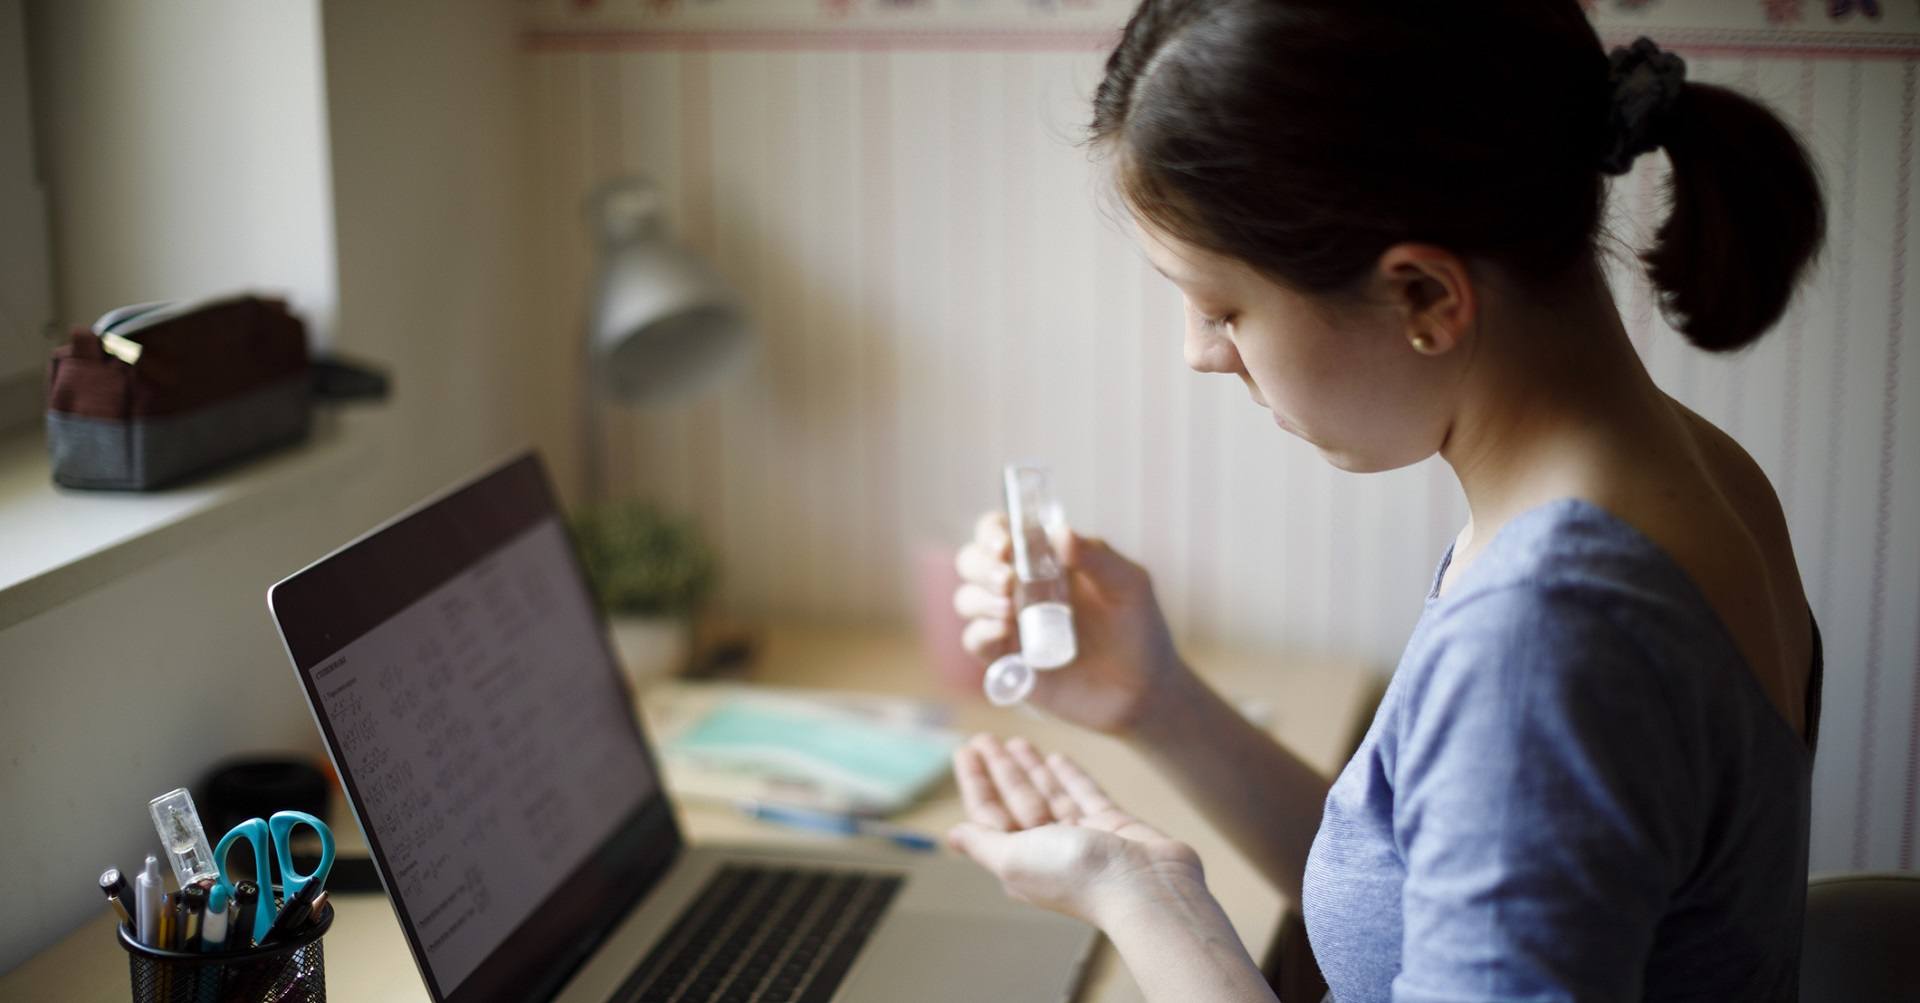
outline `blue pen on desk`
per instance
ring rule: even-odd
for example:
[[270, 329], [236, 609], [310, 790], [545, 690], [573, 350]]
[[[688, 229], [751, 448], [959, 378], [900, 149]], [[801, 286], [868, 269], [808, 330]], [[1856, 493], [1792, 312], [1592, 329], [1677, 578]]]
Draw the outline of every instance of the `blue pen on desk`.
[[827, 811], [746, 799], [737, 799], [732, 802], [737, 809], [747, 816], [771, 823], [801, 829], [850, 836], [859, 835], [883, 839], [905, 849], [929, 853], [937, 848], [938, 842], [933, 836], [904, 827], [847, 813]]

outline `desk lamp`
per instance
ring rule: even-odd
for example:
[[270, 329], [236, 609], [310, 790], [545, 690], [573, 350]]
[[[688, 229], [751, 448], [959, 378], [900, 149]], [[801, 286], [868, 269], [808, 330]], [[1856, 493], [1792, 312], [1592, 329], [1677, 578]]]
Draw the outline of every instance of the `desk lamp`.
[[599, 397], [632, 404], [682, 400], [708, 385], [751, 344], [750, 331], [740, 297], [705, 261], [669, 236], [664, 218], [664, 201], [657, 187], [642, 177], [623, 177], [603, 183], [588, 199], [588, 216], [597, 246], [596, 276], [589, 306], [584, 358], [587, 393], [583, 394], [588, 499], [601, 501], [604, 489], [599, 426], [593, 410]]

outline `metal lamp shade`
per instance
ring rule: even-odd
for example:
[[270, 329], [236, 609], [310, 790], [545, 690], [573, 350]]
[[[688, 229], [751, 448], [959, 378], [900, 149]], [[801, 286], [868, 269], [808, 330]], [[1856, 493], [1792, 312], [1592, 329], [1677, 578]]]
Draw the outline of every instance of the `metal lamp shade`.
[[600, 263], [586, 340], [590, 375], [599, 393], [628, 402], [655, 401], [688, 395], [711, 382], [751, 341], [747, 319], [737, 295], [705, 261], [669, 238], [661, 224], [657, 192], [643, 181], [625, 179], [605, 185], [591, 202], [600, 241]]

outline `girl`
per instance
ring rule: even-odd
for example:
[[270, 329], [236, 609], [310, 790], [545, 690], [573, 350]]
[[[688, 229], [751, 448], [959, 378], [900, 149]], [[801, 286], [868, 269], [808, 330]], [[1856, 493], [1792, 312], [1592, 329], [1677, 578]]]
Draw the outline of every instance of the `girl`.
[[[1770, 111], [1728, 90], [1684, 80], [1684, 63], [1645, 40], [1606, 56], [1578, 0], [1146, 0], [1131, 18], [1095, 97], [1092, 131], [1149, 259], [1185, 294], [1189, 366], [1242, 380], [1255, 403], [1343, 470], [1384, 471], [1439, 453], [1460, 480], [1471, 514], [1432, 580], [1424, 611], [1361, 748], [1331, 786], [1209, 691], [1175, 652], [1145, 571], [1091, 536], [1065, 538], [1081, 657], [1064, 672], [1042, 674], [1032, 700], [1056, 715], [1126, 739], [1173, 777], [1278, 887], [1301, 903], [1313, 948], [1338, 1001], [1795, 999], [1807, 852], [1810, 766], [1820, 690], [1820, 650], [1781, 510], [1765, 475], [1734, 441], [1654, 386], [1625, 331], [1595, 250], [1607, 179], [1656, 146], [1671, 158], [1670, 214], [1643, 259], [1667, 317], [1698, 348], [1727, 352], [1751, 343], [1779, 318], [1825, 231], [1821, 192], [1805, 151]], [[1272, 998], [1205, 885], [1195, 853], [1116, 807], [1070, 762], [982, 735], [955, 756], [968, 818], [949, 838], [1019, 897], [1104, 929], [1151, 1000], [1190, 1002]], [[1005, 523], [988, 518], [959, 557], [967, 648], [984, 660], [1015, 646]]]

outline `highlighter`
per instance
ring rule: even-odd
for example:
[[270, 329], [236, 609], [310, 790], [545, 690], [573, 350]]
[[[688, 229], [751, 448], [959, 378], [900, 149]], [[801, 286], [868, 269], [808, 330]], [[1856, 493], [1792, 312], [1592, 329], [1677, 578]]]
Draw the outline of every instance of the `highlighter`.
[[205, 951], [216, 952], [224, 949], [227, 936], [230, 901], [230, 893], [225, 885], [216, 885], [209, 895], [201, 932], [202, 947]]

